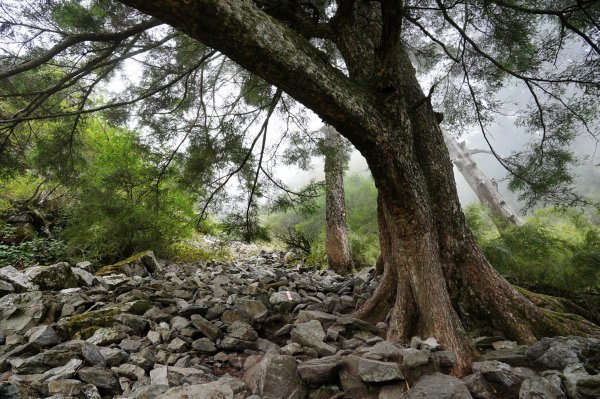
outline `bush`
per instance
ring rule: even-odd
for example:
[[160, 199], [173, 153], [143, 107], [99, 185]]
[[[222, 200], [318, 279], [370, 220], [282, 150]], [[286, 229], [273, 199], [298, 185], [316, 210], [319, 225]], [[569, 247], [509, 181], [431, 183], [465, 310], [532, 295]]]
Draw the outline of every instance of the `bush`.
[[101, 132], [90, 131], [89, 152], [86, 157], [87, 163], [80, 176], [74, 202], [69, 211], [69, 223], [64, 232], [70, 254], [78, 258], [99, 259], [111, 261], [126, 257], [141, 250], [151, 249], [159, 256], [164, 256], [169, 246], [192, 233], [193, 229], [189, 222], [193, 217], [193, 198], [178, 185], [176, 170], [172, 167], [159, 167], [159, 160], [139, 143], [135, 135], [127, 130], [106, 129]]
[[552, 209], [542, 209], [531, 215], [523, 226], [513, 226], [498, 232], [480, 206], [469, 206], [466, 211], [467, 221], [486, 257], [498, 271], [518, 284], [526, 286], [535, 286], [566, 291], [577, 290], [594, 290], [600, 288], [600, 229], [590, 223], [585, 215], [575, 210], [559, 211]]

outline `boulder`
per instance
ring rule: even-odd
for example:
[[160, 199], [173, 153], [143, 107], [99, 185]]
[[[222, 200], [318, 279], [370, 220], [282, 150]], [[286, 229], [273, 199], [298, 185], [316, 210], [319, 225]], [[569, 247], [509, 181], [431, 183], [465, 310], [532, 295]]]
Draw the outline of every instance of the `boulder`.
[[12, 266], [5, 266], [0, 268], [0, 280], [4, 281], [11, 284], [16, 292], [36, 291], [40, 289], [38, 285], [31, 281], [31, 278], [18, 270]]
[[228, 335], [231, 337], [243, 340], [249, 341], [253, 341], [257, 339], [258, 335], [251, 325], [238, 321], [232, 323], [228, 328]]
[[47, 325], [32, 327], [24, 336], [29, 337], [28, 342], [34, 342], [44, 347], [48, 346], [52, 346], [56, 345], [60, 343], [60, 338], [56, 332], [53, 328]]
[[313, 359], [299, 363], [297, 367], [301, 378], [305, 382], [312, 385], [321, 385], [335, 382], [342, 358], [338, 356], [329, 356], [318, 359]]
[[23, 334], [30, 328], [35, 326], [42, 320], [46, 313], [46, 308], [41, 291], [34, 291], [15, 294], [9, 294], [0, 298], [0, 329], [7, 333]]
[[152, 250], [142, 252], [138, 253], [126, 259], [111, 265], [107, 265], [99, 270], [95, 275], [104, 276], [116, 274], [123, 274], [129, 277], [139, 276], [140, 277], [145, 277], [155, 272], [159, 267], [158, 263]]
[[519, 393], [519, 399], [566, 399], [565, 395], [560, 389], [544, 378], [535, 376], [535, 377], [528, 378], [523, 381]]
[[295, 358], [290, 356], [266, 353], [260, 362], [248, 369], [243, 376], [243, 380], [252, 393], [260, 396], [264, 399], [305, 399], [305, 392], [298, 374], [297, 365]]
[[268, 310], [264, 303], [260, 301], [256, 300], [244, 299], [236, 299], [234, 305], [239, 309], [251, 316], [255, 320], [259, 320], [263, 318], [268, 314]]
[[48, 266], [36, 266], [26, 269], [24, 273], [34, 284], [38, 285], [41, 290], [60, 290], [66, 288], [71, 288], [78, 287], [78, 279], [67, 262], [61, 262], [56, 264]]

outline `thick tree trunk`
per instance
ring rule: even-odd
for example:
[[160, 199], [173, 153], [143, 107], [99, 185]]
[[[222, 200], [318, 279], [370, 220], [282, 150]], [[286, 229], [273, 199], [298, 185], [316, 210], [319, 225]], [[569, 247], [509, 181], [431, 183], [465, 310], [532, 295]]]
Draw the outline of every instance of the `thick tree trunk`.
[[483, 205], [491, 211], [493, 221], [499, 229], [505, 228], [511, 226], [524, 224], [521, 219], [508, 204], [499, 192], [496, 184], [485, 175], [472, 158], [471, 153], [466, 147], [464, 142], [459, 143], [456, 139], [444, 131], [444, 136], [448, 149], [450, 157], [453, 162], [477, 196]]
[[346, 220], [346, 212], [344, 186], [344, 174], [346, 162], [342, 139], [338, 132], [332, 126], [325, 126], [325, 141], [324, 139], [325, 162], [324, 169], [325, 173], [326, 195], [326, 240], [325, 245], [329, 267], [336, 272], [343, 275], [349, 274], [353, 268], [353, 264], [348, 243], [348, 230]]
[[278, 20], [264, 13], [249, 0], [152, 0], [121, 0], [168, 23], [206, 44], [219, 49], [241, 65], [279, 87], [311, 109], [353, 143], [368, 161], [379, 193], [379, 215], [384, 272], [380, 285], [374, 296], [357, 314], [364, 317], [388, 315], [390, 339], [407, 340], [412, 334], [433, 335], [457, 355], [456, 374], [465, 374], [476, 352], [465, 331], [477, 324], [486, 324], [509, 338], [528, 344], [538, 337], [560, 334], [579, 334], [600, 335], [600, 328], [582, 320], [564, 317], [539, 308], [516, 291], [489, 265], [476, 245], [460, 208], [449, 156], [437, 118], [419, 85], [400, 36], [402, 15], [398, 2], [340, 2], [333, 24], [336, 45], [344, 58], [350, 77], [333, 68], [306, 39]]

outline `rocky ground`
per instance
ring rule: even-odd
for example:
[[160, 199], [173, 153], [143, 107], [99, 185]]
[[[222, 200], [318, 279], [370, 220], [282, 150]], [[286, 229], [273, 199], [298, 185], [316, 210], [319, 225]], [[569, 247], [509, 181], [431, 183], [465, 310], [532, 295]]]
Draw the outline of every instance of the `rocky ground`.
[[472, 367], [474, 373], [460, 380], [451, 376], [454, 354], [444, 350], [433, 337], [413, 338], [409, 348], [383, 340], [386, 324], [370, 325], [352, 317], [352, 313], [372, 292], [376, 284], [369, 270], [347, 279], [330, 272], [307, 270], [289, 261], [292, 254], [241, 246], [237, 261], [205, 264], [161, 265], [149, 251], [95, 272], [87, 261], [72, 267], [65, 263], [19, 271], [11, 267], [0, 268], [0, 398], [146, 398], [253, 399], [300, 398], [322, 399], [341, 398], [453, 398], [524, 398], [600, 398], [600, 340], [577, 337], [546, 338], [531, 347], [519, 346], [500, 337], [480, 337], [475, 339], [484, 354]]

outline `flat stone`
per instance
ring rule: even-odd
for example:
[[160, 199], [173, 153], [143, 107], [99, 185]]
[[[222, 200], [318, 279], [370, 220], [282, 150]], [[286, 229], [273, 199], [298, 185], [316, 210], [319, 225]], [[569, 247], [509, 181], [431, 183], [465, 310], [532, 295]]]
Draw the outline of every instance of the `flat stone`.
[[392, 362], [385, 362], [369, 359], [360, 358], [358, 365], [358, 374], [364, 382], [384, 382], [405, 379], [398, 363]]

